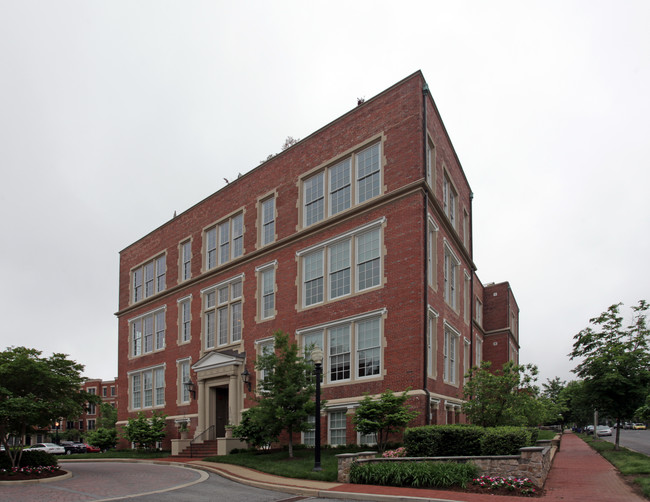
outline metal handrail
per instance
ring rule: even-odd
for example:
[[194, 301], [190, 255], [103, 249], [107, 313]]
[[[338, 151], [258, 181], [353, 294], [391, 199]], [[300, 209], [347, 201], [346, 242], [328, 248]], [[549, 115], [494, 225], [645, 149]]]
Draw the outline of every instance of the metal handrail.
[[[189, 446], [190, 450], [190, 458], [193, 458], [193, 444], [199, 440], [202, 442], [205, 440], [213, 439], [211, 433], [216, 430], [216, 425], [212, 425], [206, 429], [198, 435], [193, 438], [190, 442]], [[207, 434], [207, 438], [203, 437]]]

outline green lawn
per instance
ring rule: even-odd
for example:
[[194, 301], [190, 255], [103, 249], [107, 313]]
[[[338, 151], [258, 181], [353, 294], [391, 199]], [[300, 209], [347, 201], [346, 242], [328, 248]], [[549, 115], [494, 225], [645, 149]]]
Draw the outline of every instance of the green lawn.
[[294, 458], [289, 458], [287, 450], [262, 453], [248, 451], [224, 456], [216, 456], [205, 458], [206, 461], [225, 463], [246, 466], [267, 473], [286, 477], [324, 481], [336, 481], [338, 465], [336, 455], [344, 453], [369, 450], [368, 448], [360, 449], [324, 448], [321, 452], [321, 463], [322, 471], [318, 472], [313, 471], [314, 463], [314, 449], [294, 449]]
[[618, 451], [614, 450], [614, 444], [607, 441], [594, 439], [592, 435], [580, 434], [580, 437], [607, 460], [615, 466], [623, 475], [633, 477], [635, 483], [641, 486], [643, 493], [646, 498], [650, 498], [650, 457], [621, 447]]

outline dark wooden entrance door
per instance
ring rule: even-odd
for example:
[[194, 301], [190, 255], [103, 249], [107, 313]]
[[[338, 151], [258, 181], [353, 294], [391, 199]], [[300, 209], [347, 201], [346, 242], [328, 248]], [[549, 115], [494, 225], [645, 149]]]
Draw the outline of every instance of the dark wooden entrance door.
[[225, 427], [228, 423], [229, 418], [228, 413], [229, 408], [228, 403], [228, 388], [215, 388], [216, 413], [215, 427], [216, 437], [225, 437]]

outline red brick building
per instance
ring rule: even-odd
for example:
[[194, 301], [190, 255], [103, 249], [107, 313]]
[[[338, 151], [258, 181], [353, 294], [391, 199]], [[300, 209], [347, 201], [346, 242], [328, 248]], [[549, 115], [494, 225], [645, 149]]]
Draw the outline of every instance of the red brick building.
[[[254, 404], [240, 374], [249, 371], [254, 389], [259, 376], [254, 368], [255, 356], [270, 347], [275, 330], [289, 332], [301, 346], [318, 345], [325, 352], [323, 393], [328, 405], [321, 418], [324, 445], [365, 442], [352, 428], [351, 417], [364, 393], [377, 394], [388, 388], [398, 392], [410, 387], [410, 404], [420, 412], [419, 423], [458, 423], [464, 375], [469, 366], [488, 356], [497, 362], [518, 358], [517, 305], [507, 283], [482, 286], [476, 277], [472, 249], [472, 192], [421, 72], [417, 72], [270, 159], [124, 249], [120, 257], [118, 397], [118, 424], [140, 411], [163, 410], [168, 416], [169, 437], [174, 438], [174, 422], [189, 418], [191, 431], [195, 436], [212, 427], [222, 437], [226, 424], [239, 422], [242, 410]], [[301, 440], [312, 444], [313, 434], [305, 433]]]

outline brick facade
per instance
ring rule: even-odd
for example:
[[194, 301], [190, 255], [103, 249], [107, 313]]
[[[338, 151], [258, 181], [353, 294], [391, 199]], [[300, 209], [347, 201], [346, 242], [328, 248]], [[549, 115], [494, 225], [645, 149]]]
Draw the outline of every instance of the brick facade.
[[[502, 310], [519, 314], [509, 286], [505, 306], [501, 306], [502, 290], [496, 286], [483, 288], [476, 277], [471, 244], [471, 190], [421, 73], [417, 72], [260, 165], [121, 251], [119, 284], [118, 425], [140, 411], [162, 410], [168, 417], [168, 440], [178, 437], [174, 424], [189, 419], [191, 434], [198, 435], [211, 428], [220, 436], [226, 423], [238, 423], [242, 411], [255, 403], [239, 377], [245, 368], [251, 375], [253, 391], [260, 375], [254, 370], [254, 360], [277, 329], [290, 333], [302, 346], [316, 340], [325, 351], [323, 397], [329, 402], [322, 418], [323, 442], [358, 442], [350, 421], [363, 393], [378, 394], [388, 388], [399, 392], [411, 387], [411, 404], [421, 412], [417, 423], [445, 423], [463, 421], [460, 411], [463, 374], [476, 359], [476, 340], [483, 340], [483, 353], [497, 362], [513, 357], [508, 347], [518, 347], [518, 339], [501, 320]], [[483, 321], [474, 321], [476, 300], [483, 302]], [[190, 378], [195, 396], [182, 383]], [[494, 290], [499, 301], [484, 296]]]

